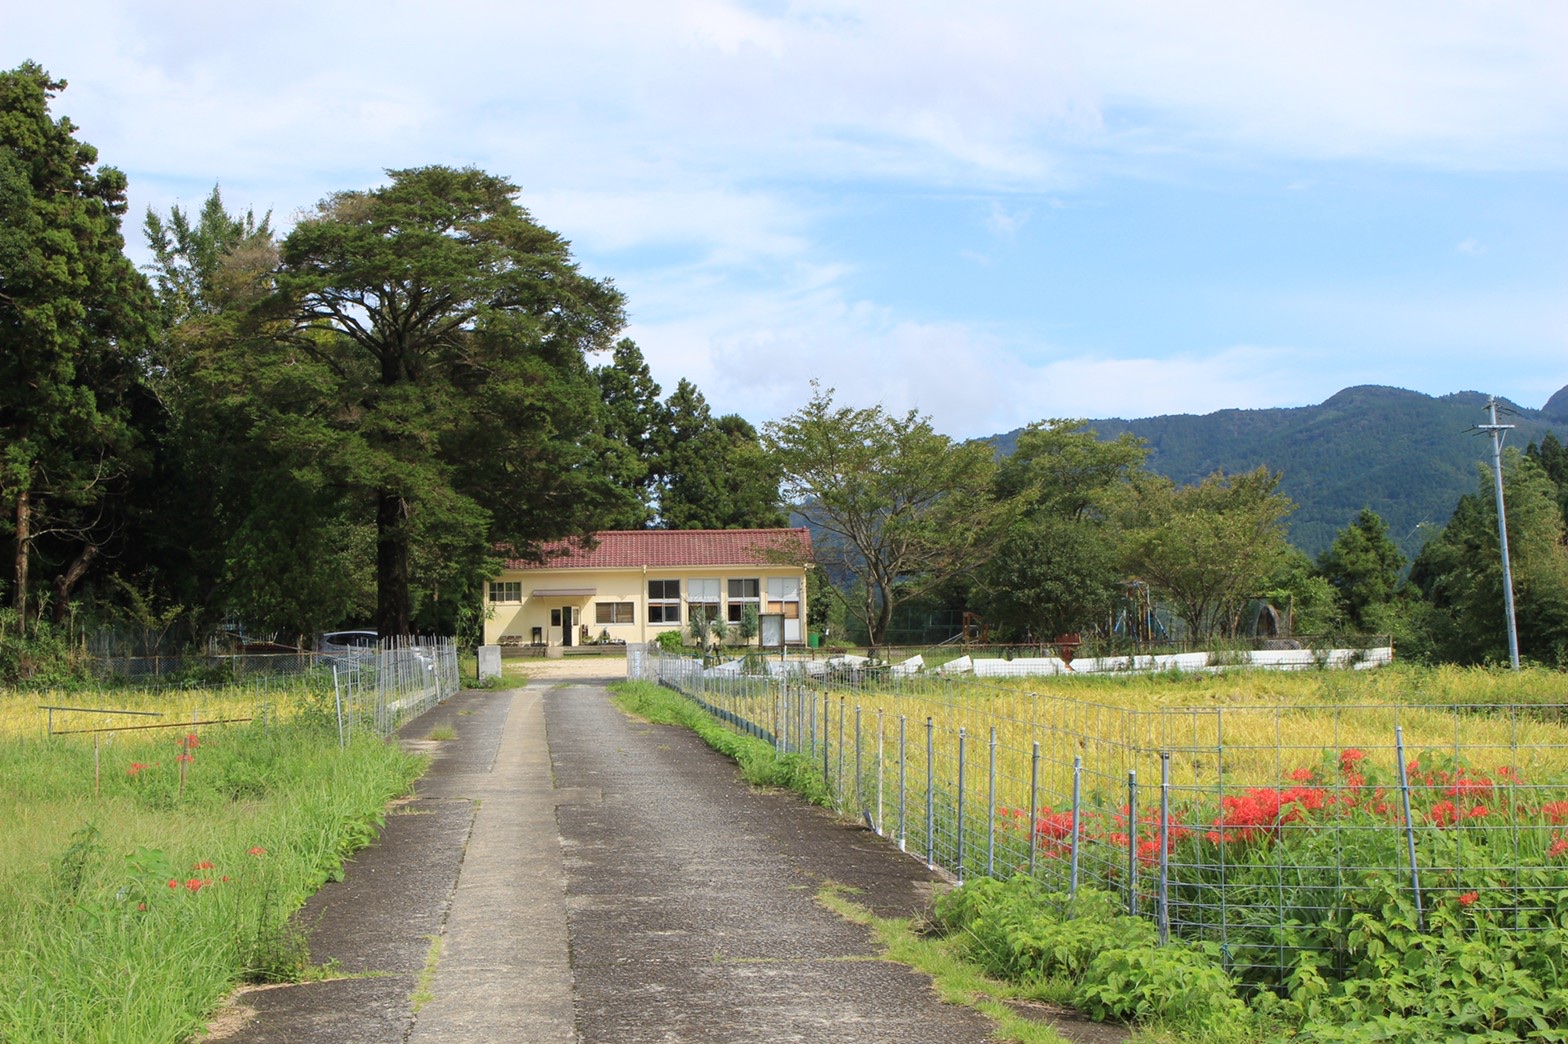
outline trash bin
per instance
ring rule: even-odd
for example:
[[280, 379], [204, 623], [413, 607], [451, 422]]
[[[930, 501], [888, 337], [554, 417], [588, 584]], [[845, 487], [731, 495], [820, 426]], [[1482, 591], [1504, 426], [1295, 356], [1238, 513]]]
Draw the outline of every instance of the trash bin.
[[808, 648], [815, 649], [819, 647], [820, 643], [820, 635], [815, 632], [808, 632]]

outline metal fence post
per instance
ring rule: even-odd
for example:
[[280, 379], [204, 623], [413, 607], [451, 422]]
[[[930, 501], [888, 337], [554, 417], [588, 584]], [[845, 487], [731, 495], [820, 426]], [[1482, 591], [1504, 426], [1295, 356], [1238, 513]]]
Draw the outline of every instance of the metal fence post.
[[864, 803], [861, 792], [861, 784], [863, 776], [862, 737], [862, 707], [857, 702], [854, 719], [855, 741], [855, 760], [854, 799], [857, 812], [864, 812]]
[[1128, 913], [1136, 917], [1138, 911], [1137, 890], [1138, 886], [1138, 862], [1137, 775], [1135, 770], [1128, 770], [1128, 811], [1127, 826], [1128, 848]]
[[1169, 819], [1170, 797], [1170, 752], [1161, 752], [1162, 775], [1159, 828], [1158, 832], [1159, 852], [1158, 912], [1157, 917], [1159, 940], [1162, 946], [1169, 941]]
[[1395, 744], [1398, 775], [1403, 805], [1412, 891], [1417, 917], [1418, 928], [1424, 931], [1424, 916], [1413, 820], [1411, 810], [1409, 781], [1405, 757], [1401, 726], [1395, 726]]
[[996, 727], [992, 726], [989, 732], [988, 760], [987, 869], [987, 876], [994, 877], [995, 835], [995, 824], [997, 811], [996, 800]]
[[906, 806], [906, 771], [907, 767], [906, 732], [906, 716], [900, 713], [899, 720], [898, 757], [899, 765], [898, 808], [898, 845], [901, 851], [906, 851], [907, 833]]
[[884, 777], [883, 754], [885, 740], [884, 733], [884, 711], [880, 706], [877, 710], [877, 737], [878, 741], [875, 760], [877, 782], [876, 787], [876, 833], [885, 836], [884, 812], [883, 808], [884, 786]]
[[1028, 833], [1028, 868], [1031, 878], [1036, 874], [1036, 867], [1038, 836], [1038, 787], [1040, 752], [1040, 745], [1038, 741], [1032, 743], [1030, 783], [1030, 797], [1028, 813], [1029, 826]]
[[343, 704], [339, 678], [338, 665], [334, 664], [332, 668], [337, 724], [340, 743], [340, 750], [344, 749], [346, 745], [344, 730]]
[[1082, 760], [1081, 756], [1075, 756], [1074, 761], [1073, 777], [1071, 860], [1069, 896], [1075, 897], [1078, 884], [1079, 872], [1081, 816], [1081, 788]]
[[957, 784], [956, 817], [956, 864], [954, 868], [958, 882], [961, 886], [964, 881], [964, 830], [965, 796], [966, 740], [966, 729], [961, 726], [958, 731]]
[[926, 720], [927, 748], [926, 811], [927, 869], [935, 869], [934, 808], [935, 795], [934, 780], [934, 718], [929, 716]]
[[846, 697], [840, 696], [840, 712], [838, 718], [838, 730], [837, 785], [836, 790], [840, 798], [841, 808], [844, 791], [842, 784], [845, 768], [845, 737]]

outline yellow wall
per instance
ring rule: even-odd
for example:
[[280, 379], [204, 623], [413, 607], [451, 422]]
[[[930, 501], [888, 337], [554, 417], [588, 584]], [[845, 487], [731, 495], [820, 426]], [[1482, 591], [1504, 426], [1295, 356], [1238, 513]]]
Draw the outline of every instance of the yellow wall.
[[[589, 638], [597, 638], [607, 630], [612, 639], [641, 643], [653, 640], [661, 631], [685, 628], [688, 620], [689, 579], [718, 579], [721, 606], [725, 606], [729, 579], [759, 579], [763, 602], [767, 600], [766, 587], [768, 577], [795, 577], [800, 581], [801, 643], [805, 638], [803, 621], [806, 615], [805, 571], [797, 566], [736, 566], [724, 567], [609, 569], [552, 569], [506, 570], [485, 587], [485, 607], [491, 612], [485, 624], [485, 644], [530, 643], [533, 628], [540, 628], [546, 645], [562, 645], [561, 626], [551, 625], [551, 610], [571, 606], [574, 615], [573, 644], [580, 642], [580, 625], [586, 624]], [[680, 579], [682, 600], [680, 624], [650, 624], [648, 620], [648, 581], [654, 579]], [[597, 623], [597, 602], [632, 603], [634, 620], [631, 624]], [[495, 602], [490, 600], [492, 583], [519, 582], [521, 602]], [[582, 589], [594, 588], [593, 595], [533, 595], [535, 591]]]

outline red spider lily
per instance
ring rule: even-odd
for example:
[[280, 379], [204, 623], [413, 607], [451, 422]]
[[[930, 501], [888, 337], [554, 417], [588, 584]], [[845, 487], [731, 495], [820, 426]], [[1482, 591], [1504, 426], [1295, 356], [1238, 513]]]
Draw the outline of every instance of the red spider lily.
[[1459, 811], [1452, 801], [1441, 801], [1433, 805], [1428, 814], [1429, 820], [1435, 825], [1441, 828], [1453, 825], [1459, 818]]
[[1311, 781], [1313, 777], [1313, 773], [1311, 769], [1305, 768], [1297, 768], [1290, 773], [1289, 778], [1294, 781], [1303, 782]]
[[1480, 797], [1490, 797], [1494, 789], [1494, 784], [1490, 779], [1483, 777], [1473, 779], [1466, 777], [1462, 771], [1444, 793], [1448, 796], [1457, 798]]
[[260, 846], [254, 846], [248, 850], [248, 854], [258, 858], [267, 854], [267, 850]]
[[203, 860], [194, 864], [193, 869], [200, 870], [210, 869], [214, 868], [214, 864], [210, 861]]
[[1545, 804], [1541, 809], [1542, 816], [1555, 824], [1561, 824], [1568, 820], [1568, 801], [1559, 801]]
[[1467, 814], [1467, 818], [1484, 818], [1490, 815], [1491, 811], [1486, 805], [1476, 804]]
[[1342, 751], [1340, 757], [1341, 771], [1348, 773], [1360, 762], [1365, 758], [1365, 753], [1359, 749], [1351, 748]]
[[188, 763], [193, 762], [194, 756], [188, 753], [182, 753], [176, 756], [177, 763]]
[[177, 890], [180, 886], [180, 882], [175, 879], [171, 879], [166, 883], [171, 890]]
[[185, 886], [190, 892], [194, 893], [207, 886], [213, 882], [209, 879], [191, 878], [185, 882]]
[[134, 777], [138, 776], [141, 771], [151, 767], [156, 767], [156, 763], [144, 763], [132, 762], [127, 772], [129, 776]]
[[1475, 903], [1479, 899], [1478, 891], [1472, 890], [1459, 895], [1457, 898], [1459, 905], [1467, 907]]
[[199, 745], [199, 738], [197, 734], [192, 732], [177, 740], [177, 743], [183, 748], [187, 750], [195, 750]]
[[1212, 823], [1218, 830], [1208, 833], [1209, 840], [1217, 842], [1250, 841], [1265, 838], [1278, 839], [1282, 825], [1302, 821], [1309, 813], [1318, 811], [1331, 801], [1322, 788], [1297, 786], [1286, 789], [1276, 788], [1251, 788], [1241, 797], [1225, 797], [1221, 799], [1222, 813]]

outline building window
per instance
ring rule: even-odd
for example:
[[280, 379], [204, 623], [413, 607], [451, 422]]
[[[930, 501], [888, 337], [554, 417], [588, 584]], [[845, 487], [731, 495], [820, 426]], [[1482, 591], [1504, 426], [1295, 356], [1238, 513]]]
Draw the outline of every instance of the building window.
[[679, 624], [681, 620], [680, 603], [681, 605], [680, 579], [657, 579], [648, 581], [648, 623], [653, 624]]
[[597, 602], [595, 607], [596, 613], [596, 624], [634, 624], [634, 604], [630, 602]]
[[767, 602], [763, 612], [770, 614], [779, 614], [788, 620], [800, 619], [800, 606], [801, 580], [795, 577], [773, 577], [767, 579]]
[[522, 599], [521, 581], [492, 581], [489, 586], [490, 590], [490, 602], [495, 603], [520, 603]]
[[756, 579], [729, 579], [727, 583], [727, 620], [732, 623], [738, 623], [742, 621], [744, 613], [744, 607], [748, 604], [760, 612], [760, 581]]
[[717, 578], [699, 578], [688, 581], [688, 602], [691, 619], [702, 618], [712, 621], [720, 619], [722, 614], [721, 593], [721, 581]]

